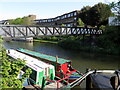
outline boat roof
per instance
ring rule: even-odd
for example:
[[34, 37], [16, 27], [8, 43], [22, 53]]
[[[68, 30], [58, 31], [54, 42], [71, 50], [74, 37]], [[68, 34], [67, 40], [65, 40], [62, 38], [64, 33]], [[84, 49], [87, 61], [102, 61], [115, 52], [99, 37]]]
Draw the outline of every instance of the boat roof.
[[68, 60], [61, 58], [57, 58], [57, 62], [56, 61], [56, 57], [54, 56], [52, 56], [40, 53], [33, 51], [21, 48], [20, 48], [16, 50], [18, 50], [18, 51], [31, 55], [44, 59], [54, 62], [55, 62], [59, 64], [63, 64], [68, 62], [72, 62], [69, 60]]
[[26, 65], [32, 69], [34, 69], [36, 71], [40, 71], [45, 70], [43, 69], [49, 67], [53, 68], [54, 66], [50, 64], [46, 63], [42, 61], [40, 61], [37, 59], [23, 53], [17, 51], [13, 49], [9, 49], [9, 53], [10, 52], [8, 55], [16, 59], [19, 58], [25, 60], [26, 60]]

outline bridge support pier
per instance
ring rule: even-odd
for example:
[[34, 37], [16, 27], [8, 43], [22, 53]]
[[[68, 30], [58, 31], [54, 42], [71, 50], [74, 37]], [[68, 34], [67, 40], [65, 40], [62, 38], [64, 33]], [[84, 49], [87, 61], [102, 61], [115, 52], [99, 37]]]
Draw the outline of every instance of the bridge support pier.
[[32, 42], [33, 41], [33, 37], [29, 37], [31, 38], [24, 38], [14, 39], [12, 40], [19, 41], [23, 41]]
[[12, 38], [6, 38], [8, 37], [2, 39], [5, 41], [9, 41], [8, 42], [12, 41]]

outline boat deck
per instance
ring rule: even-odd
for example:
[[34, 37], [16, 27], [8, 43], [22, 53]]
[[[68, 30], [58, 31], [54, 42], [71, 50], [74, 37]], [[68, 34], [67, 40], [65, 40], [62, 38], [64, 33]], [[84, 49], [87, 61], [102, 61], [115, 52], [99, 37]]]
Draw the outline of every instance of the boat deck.
[[[56, 89], [57, 87], [57, 83], [52, 83], [50, 84], [45, 86], [45, 89], [52, 88], [52, 89]], [[59, 88], [64, 86], [63, 85], [62, 83], [59, 83]]]

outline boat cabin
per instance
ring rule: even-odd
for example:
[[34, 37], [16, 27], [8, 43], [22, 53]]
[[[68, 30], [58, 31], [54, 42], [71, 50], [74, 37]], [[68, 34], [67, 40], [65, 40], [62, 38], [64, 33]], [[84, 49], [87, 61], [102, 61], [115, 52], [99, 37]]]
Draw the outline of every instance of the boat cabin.
[[37, 86], [43, 87], [47, 84], [46, 83], [45, 79], [54, 80], [55, 76], [55, 70], [53, 65], [43, 62], [37, 59], [27, 55], [23, 53], [21, 53], [15, 50], [11, 49], [9, 49], [8, 51], [7, 49], [7, 54], [11, 57], [15, 59], [19, 58], [22, 59], [26, 60], [26, 65], [22, 70], [24, 73], [26, 69], [29, 68], [32, 70], [32, 74], [31, 72], [29, 79], [28, 77], [28, 81], [31, 83], [29, 84], [35, 85], [39, 85]]
[[68, 60], [65, 59], [52, 56], [41, 53], [40, 53], [33, 51], [21, 48], [17, 49], [17, 51], [18, 51], [31, 56], [39, 59], [47, 63], [49, 63], [53, 65], [54, 67], [55, 65], [55, 73], [56, 71], [55, 75], [61, 78], [64, 78], [66, 76], [70, 76], [69, 80], [70, 79], [75, 79], [80, 77], [83, 75], [80, 73], [78, 73], [78, 71], [72, 68], [71, 62], [72, 61]]

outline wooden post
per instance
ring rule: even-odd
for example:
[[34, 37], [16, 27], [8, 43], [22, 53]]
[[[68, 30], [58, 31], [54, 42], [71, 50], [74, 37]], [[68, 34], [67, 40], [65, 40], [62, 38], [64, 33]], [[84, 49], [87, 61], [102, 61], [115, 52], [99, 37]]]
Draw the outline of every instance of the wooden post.
[[56, 62], [58, 62], [58, 57], [56, 55]]
[[57, 90], [59, 87], [59, 82], [57, 82]]

